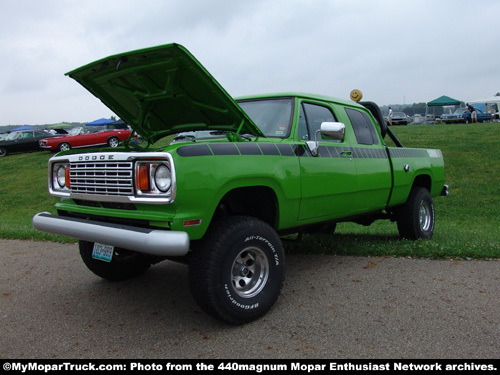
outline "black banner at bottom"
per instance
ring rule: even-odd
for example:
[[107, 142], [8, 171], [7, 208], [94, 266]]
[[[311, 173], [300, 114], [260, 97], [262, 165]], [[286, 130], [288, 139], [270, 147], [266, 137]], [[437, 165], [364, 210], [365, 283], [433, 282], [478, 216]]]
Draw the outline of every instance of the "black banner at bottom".
[[127, 372], [138, 373], [189, 372], [226, 374], [237, 373], [247, 373], [265, 374], [276, 373], [317, 374], [360, 371], [369, 372], [442, 372], [457, 371], [461, 373], [494, 372], [500, 370], [500, 360], [494, 360], [288, 360], [250, 360], [246, 359], [238, 360], [149, 360], [31, 360], [1, 359], [4, 373], [18, 374], [41, 373], [75, 372], [123, 373]]

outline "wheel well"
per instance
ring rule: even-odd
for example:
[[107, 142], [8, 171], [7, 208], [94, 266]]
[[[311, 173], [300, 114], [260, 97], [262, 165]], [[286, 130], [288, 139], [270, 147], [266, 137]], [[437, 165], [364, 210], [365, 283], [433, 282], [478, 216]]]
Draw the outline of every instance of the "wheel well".
[[277, 199], [275, 193], [271, 188], [263, 186], [255, 186], [251, 187], [238, 188], [231, 191], [226, 194], [219, 204], [216, 214], [216, 216], [239, 215], [252, 216], [260, 219], [272, 226], [274, 228], [276, 223], [277, 203]]
[[421, 187], [425, 188], [429, 191], [431, 191], [431, 179], [429, 175], [420, 175], [416, 177], [413, 183], [412, 187]]

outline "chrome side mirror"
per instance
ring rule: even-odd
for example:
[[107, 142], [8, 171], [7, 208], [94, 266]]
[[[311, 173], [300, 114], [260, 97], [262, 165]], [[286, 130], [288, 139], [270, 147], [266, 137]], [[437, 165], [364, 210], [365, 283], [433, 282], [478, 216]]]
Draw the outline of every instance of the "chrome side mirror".
[[323, 122], [319, 130], [315, 134], [315, 141], [307, 141], [306, 143], [310, 151], [313, 156], [317, 156], [319, 147], [318, 142], [317, 136], [320, 131], [322, 135], [328, 139], [338, 140], [343, 141], [345, 134], [345, 124], [338, 122]]

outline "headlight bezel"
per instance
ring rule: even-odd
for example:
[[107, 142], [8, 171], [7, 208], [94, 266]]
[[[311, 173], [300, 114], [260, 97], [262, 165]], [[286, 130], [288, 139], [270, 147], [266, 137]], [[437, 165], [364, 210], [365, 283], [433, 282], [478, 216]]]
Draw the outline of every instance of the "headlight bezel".
[[69, 169], [69, 160], [63, 160], [63, 161], [52, 163], [54, 164], [49, 165], [49, 190], [50, 194], [54, 195], [65, 196], [69, 196], [70, 192]]
[[[139, 196], [155, 196], [170, 195], [173, 187], [173, 173], [169, 163], [163, 160], [138, 160], [135, 164], [135, 174], [136, 194]], [[169, 179], [168, 186], [165, 187], [165, 182], [162, 182], [161, 179]], [[169, 177], [163, 177], [158, 174], [163, 172], [167, 173]]]

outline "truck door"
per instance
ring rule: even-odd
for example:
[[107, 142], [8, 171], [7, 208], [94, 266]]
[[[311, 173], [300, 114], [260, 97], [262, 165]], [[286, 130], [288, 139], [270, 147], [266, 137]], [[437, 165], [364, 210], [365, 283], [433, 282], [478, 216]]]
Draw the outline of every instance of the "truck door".
[[379, 133], [375, 129], [374, 122], [366, 112], [352, 108], [345, 108], [346, 113], [352, 125], [356, 139], [351, 142], [356, 169], [357, 179], [357, 196], [353, 209], [360, 213], [376, 211], [383, 209], [387, 204], [391, 190], [392, 182], [390, 163], [385, 147], [382, 143]]
[[[314, 157], [307, 152], [299, 158], [300, 164], [302, 193], [298, 219], [305, 220], [317, 218], [334, 219], [342, 216], [346, 212], [351, 211], [356, 197], [357, 181], [355, 164], [349, 142], [345, 139], [341, 141], [331, 140], [323, 140], [320, 133], [318, 133], [319, 149], [318, 155]], [[303, 147], [307, 150], [305, 142], [311, 140], [315, 141], [315, 136], [322, 122], [337, 121], [331, 109], [323, 105], [303, 101], [300, 106], [300, 113], [298, 135], [303, 143]]]

